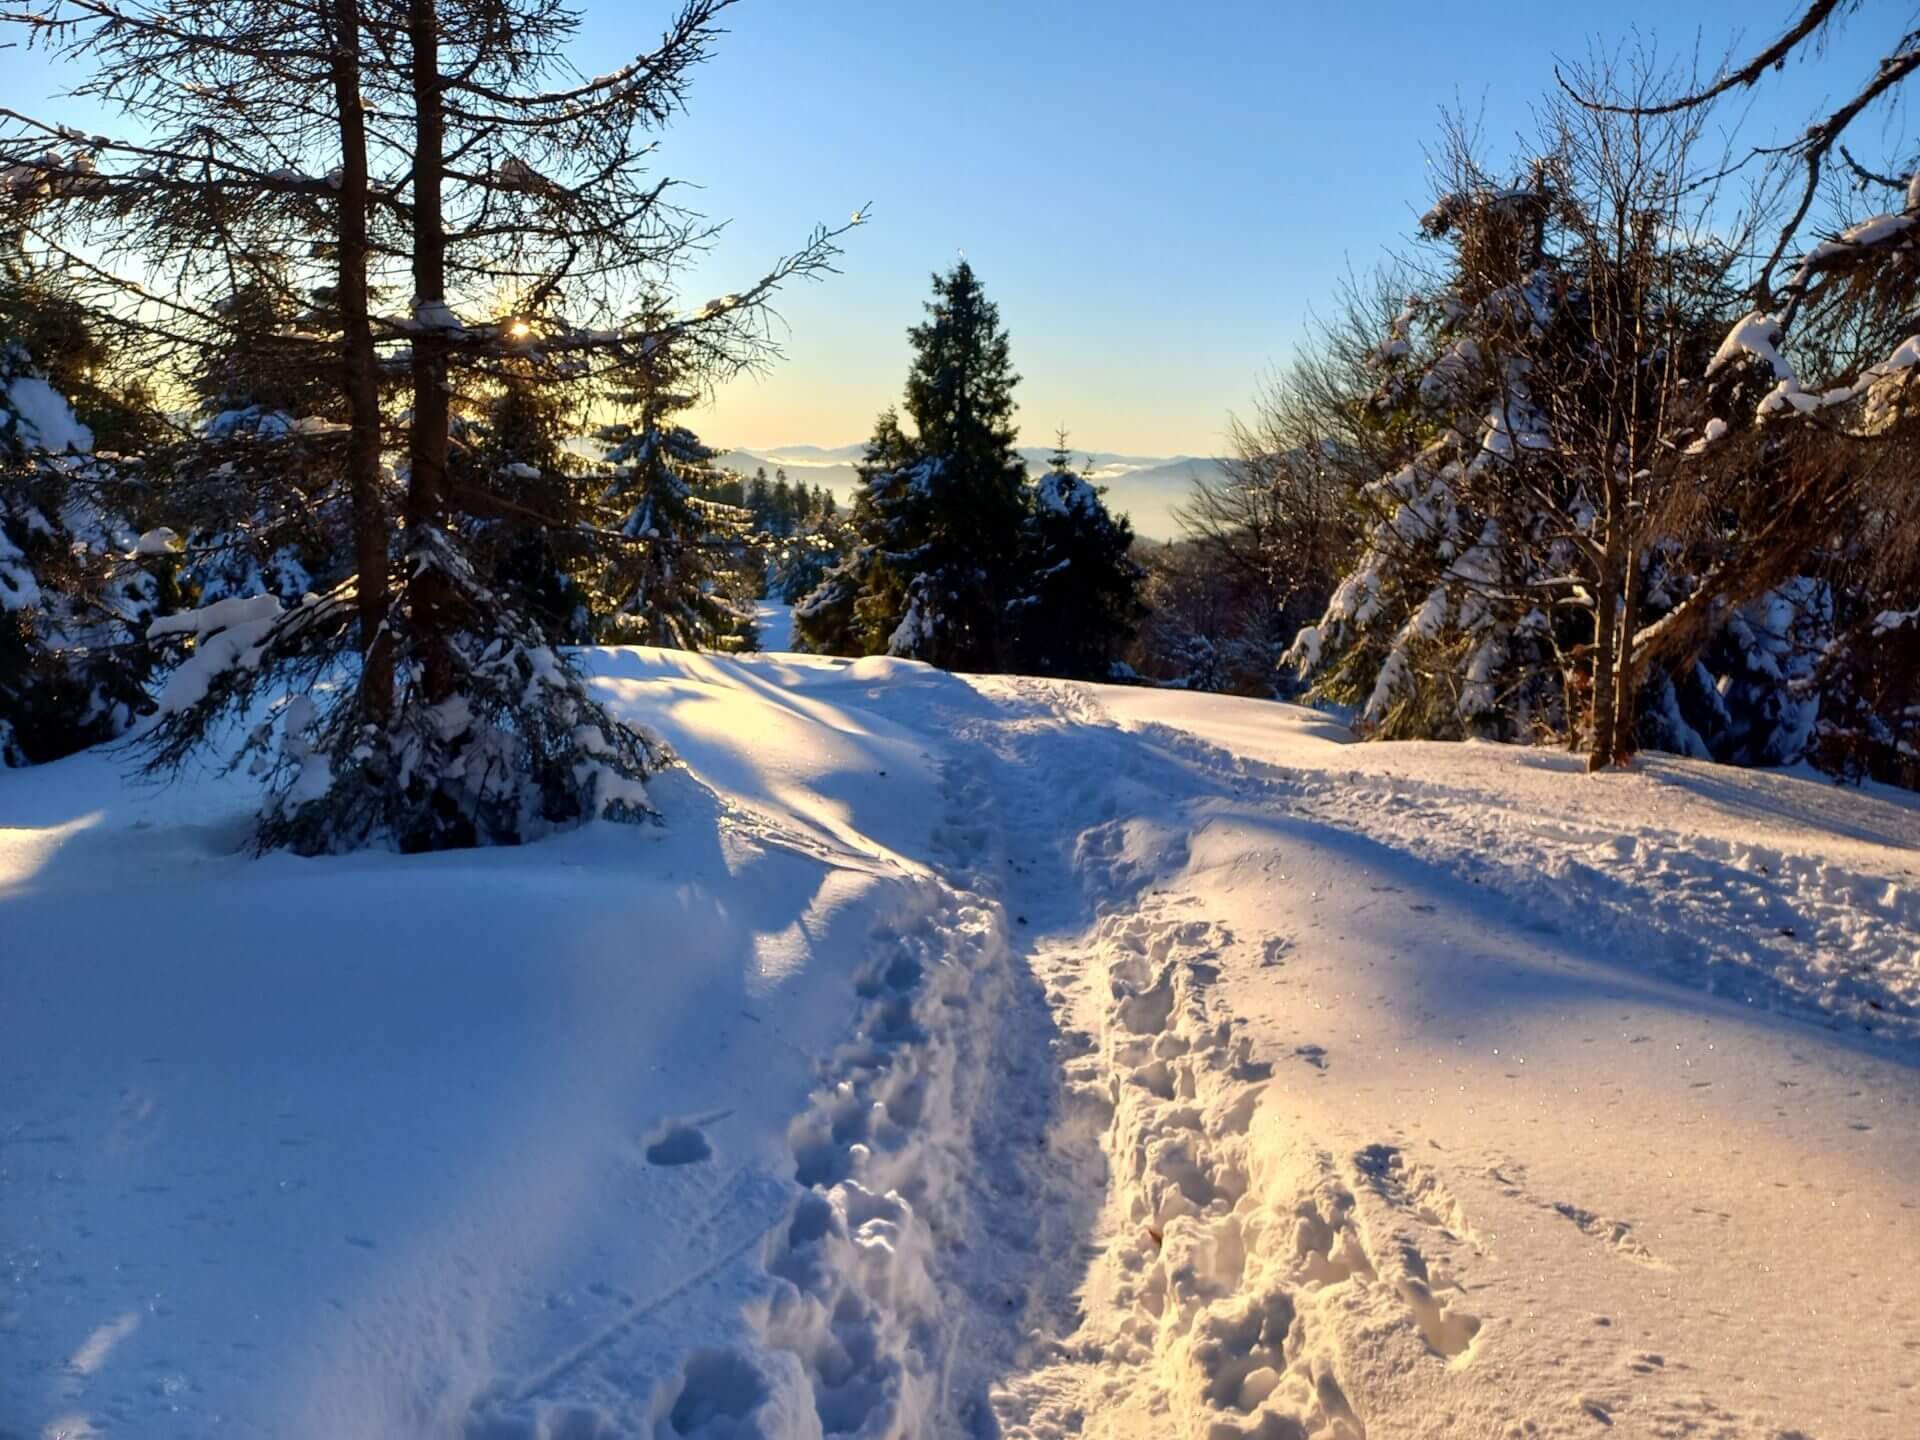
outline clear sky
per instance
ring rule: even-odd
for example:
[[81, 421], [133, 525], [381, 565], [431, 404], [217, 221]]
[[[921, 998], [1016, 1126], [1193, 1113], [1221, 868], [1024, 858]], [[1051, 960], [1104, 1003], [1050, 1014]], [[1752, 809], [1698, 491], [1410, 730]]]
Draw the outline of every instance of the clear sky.
[[[850, 236], [843, 275], [782, 302], [791, 329], [786, 362], [766, 377], [731, 386], [706, 422], [713, 439], [738, 444], [841, 443], [865, 437], [875, 412], [898, 396], [929, 273], [965, 251], [1011, 328], [1025, 440], [1043, 444], [1065, 422], [1082, 446], [1147, 454], [1210, 453], [1220, 446], [1228, 411], [1245, 407], [1260, 375], [1288, 359], [1307, 319], [1352, 264], [1361, 269], [1410, 232], [1430, 189], [1423, 148], [1444, 105], [1482, 106], [1492, 142], [1524, 129], [1556, 55], [1580, 58], [1597, 35], [1616, 45], [1638, 31], [1679, 55], [1700, 43], [1710, 70], [1742, 25], [1762, 44], [1795, 12], [1791, 2], [1380, 3], [1376, 0], [947, 0], [746, 0], [665, 147], [670, 167], [706, 185], [705, 206], [733, 224], [711, 272], [720, 291], [819, 219], [873, 202], [873, 226]], [[1844, 64], [1776, 77], [1786, 123], [1797, 131], [1826, 89], [1850, 83], [1862, 67]], [[635, 28], [653, 28], [652, 4], [593, 6], [594, 40], [612, 54]], [[1901, 15], [1854, 20], [1842, 40], [1874, 44]]]
[[[1744, 51], [1772, 39], [1800, 7], [1789, 0], [1611, 0], [1604, 4], [1495, 0], [1450, 5], [1343, 0], [743, 0], [713, 61], [696, 77], [689, 111], [662, 139], [661, 170], [701, 185], [693, 203], [729, 225], [718, 248], [684, 282], [689, 304], [743, 285], [819, 220], [838, 221], [870, 201], [874, 223], [849, 235], [842, 274], [785, 296], [786, 358], [765, 376], [733, 383], [696, 422], [713, 443], [751, 447], [855, 442], [902, 389], [907, 326], [919, 320], [929, 274], [965, 252], [1011, 330], [1025, 441], [1044, 444], [1063, 422], [1081, 447], [1145, 454], [1213, 453], [1231, 410], [1245, 408], [1261, 376], [1284, 363], [1343, 275], [1408, 237], [1430, 191], [1424, 152], [1444, 106], [1481, 112], [1491, 149], [1530, 125], [1529, 107], [1552, 81], [1552, 60], [1644, 37], [1676, 57], [1700, 50], [1709, 71], [1731, 43]], [[1799, 131], [1820, 102], [1851, 90], [1911, 19], [1907, 5], [1879, 1], [1849, 22], [1826, 61], [1770, 78], [1747, 123], [1755, 141]], [[657, 36], [671, 0], [582, 0], [587, 22], [578, 63], [587, 74], [609, 70]], [[0, 94], [25, 108], [59, 85], [42, 58], [0, 50]]]

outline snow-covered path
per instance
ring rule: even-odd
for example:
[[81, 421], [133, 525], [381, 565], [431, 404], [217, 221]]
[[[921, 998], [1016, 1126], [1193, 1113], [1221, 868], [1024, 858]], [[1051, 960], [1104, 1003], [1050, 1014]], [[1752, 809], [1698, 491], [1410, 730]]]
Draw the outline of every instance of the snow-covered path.
[[[1920, 1353], [1920, 1129], [1911, 1053], [1647, 977], [1681, 965], [1654, 904], [1632, 951], [1591, 944], [1578, 889], [1555, 922], [1540, 895], [1525, 905], [1483, 894], [1488, 864], [1528, 865], [1549, 893], [1548, 860], [1513, 833], [1498, 856], [1450, 810], [1382, 817], [1356, 774], [1331, 787], [1159, 729], [1102, 745], [1101, 701], [1122, 712], [1163, 698], [1083, 691], [1054, 697], [1071, 720], [1005, 770], [1028, 790], [1030, 873], [1046, 876], [1025, 904], [1064, 922], [1034, 956], [1063, 1024], [1091, 1037], [1090, 1054], [1069, 1068], [1086, 1088], [1116, 1097], [1108, 1144], [1115, 1174], [1078, 1325], [1004, 1386], [998, 1409], [1010, 1434], [1390, 1435], [1541, 1434], [1906, 1435], [1920, 1412], [1914, 1356]], [[1914, 966], [1910, 852], [1893, 851], [1875, 898], [1887, 900], [1878, 938], [1893, 969]], [[1105, 916], [1081, 936], [1060, 895], [1075, 876]], [[1683, 834], [1664, 866], [1686, 872], [1689, 848], [1715, 849]], [[1854, 823], [1911, 824], [1860, 800]], [[1614, 941], [1625, 922], [1597, 913], [1595, 930]], [[1787, 1353], [1822, 1357], [1814, 1366], [1763, 1362]], [[1578, 802], [1537, 821], [1575, 825]]]
[[789, 651], [792, 645], [794, 621], [791, 605], [771, 599], [757, 601], [754, 618], [757, 643], [759, 651], [776, 653]]
[[1920, 815], [1911, 797], [1650, 758], [1636, 774], [1589, 780], [1562, 756], [1481, 746], [1353, 746], [1322, 716], [1255, 702], [1008, 679], [961, 680], [903, 662], [703, 657], [627, 649], [594, 657], [607, 697], [667, 734], [689, 763], [659, 786], [663, 830], [603, 829], [509, 854], [307, 863], [232, 855], [247, 794], [228, 780], [163, 793], [128, 788], [102, 755], [0, 779], [0, 1436], [382, 1433], [471, 1437], [1162, 1436], [1912, 1436], [1920, 1423]]

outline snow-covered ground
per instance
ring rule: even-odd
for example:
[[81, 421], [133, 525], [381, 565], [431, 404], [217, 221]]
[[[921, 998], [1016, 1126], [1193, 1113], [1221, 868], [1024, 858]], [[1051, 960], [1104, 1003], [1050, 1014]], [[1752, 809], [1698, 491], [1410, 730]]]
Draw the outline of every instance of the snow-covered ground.
[[906, 662], [613, 650], [592, 657], [606, 698], [667, 735], [687, 763], [654, 783], [659, 827], [601, 827], [518, 851], [314, 861], [240, 855], [250, 791], [217, 775], [161, 791], [125, 782], [111, 753], [0, 775], [0, 1436], [592, 1436], [1554, 1436], [1913, 1437], [1920, 1427], [1920, 815], [1911, 796], [1651, 757], [1633, 774], [1588, 778], [1569, 757], [1485, 746], [1355, 746], [1324, 716], [1257, 702], [1011, 679], [958, 679]]
[[791, 605], [773, 600], [763, 600], [756, 603], [755, 624], [759, 650], [764, 653], [786, 652], [792, 650], [794, 622]]

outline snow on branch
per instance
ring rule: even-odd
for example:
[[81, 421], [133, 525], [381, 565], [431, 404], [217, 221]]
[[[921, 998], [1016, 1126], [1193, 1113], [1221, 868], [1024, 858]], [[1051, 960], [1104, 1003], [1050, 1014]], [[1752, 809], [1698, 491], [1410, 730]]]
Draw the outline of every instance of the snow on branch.
[[215, 679], [230, 668], [256, 669], [267, 648], [268, 636], [283, 613], [279, 599], [270, 594], [222, 599], [211, 605], [158, 618], [149, 625], [146, 636], [150, 642], [177, 636], [190, 636], [194, 650], [173, 672], [158, 699], [158, 711], [163, 717], [184, 711], [204, 701]]

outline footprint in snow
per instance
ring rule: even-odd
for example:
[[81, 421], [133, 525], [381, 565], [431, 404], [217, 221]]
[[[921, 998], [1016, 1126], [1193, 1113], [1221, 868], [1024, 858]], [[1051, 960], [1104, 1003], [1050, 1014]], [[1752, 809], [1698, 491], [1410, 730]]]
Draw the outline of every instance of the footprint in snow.
[[706, 1161], [712, 1157], [712, 1148], [703, 1131], [696, 1126], [676, 1121], [668, 1124], [646, 1147], [644, 1153], [647, 1162], [654, 1166], [673, 1167]]

